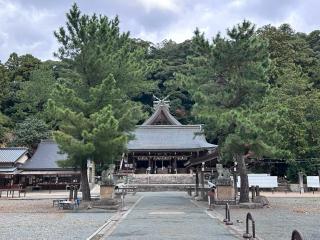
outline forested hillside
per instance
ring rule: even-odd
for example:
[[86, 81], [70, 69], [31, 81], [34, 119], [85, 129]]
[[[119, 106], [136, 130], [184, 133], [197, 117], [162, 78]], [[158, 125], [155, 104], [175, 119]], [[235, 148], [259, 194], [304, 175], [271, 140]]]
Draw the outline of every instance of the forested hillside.
[[54, 61], [43, 61], [29, 54], [19, 56], [13, 52], [5, 62], [0, 64], [0, 146], [27, 146], [33, 151], [41, 139], [53, 137], [70, 157], [68, 164], [84, 167], [87, 158], [95, 159], [99, 163], [108, 162], [118, 158], [131, 136], [127, 134], [151, 112], [153, 94], [159, 97], [170, 96], [171, 112], [184, 124], [204, 123], [208, 141], [219, 145], [221, 158], [226, 161], [237, 161], [244, 175], [246, 171], [246, 161], [263, 158], [276, 159], [290, 163], [288, 174], [303, 170], [308, 174], [317, 174], [320, 156], [320, 29], [309, 33], [296, 32], [292, 27], [285, 23], [278, 27], [269, 25], [259, 28], [247, 21], [230, 26], [228, 30], [214, 36], [195, 30], [193, 38], [179, 44], [169, 39], [157, 44], [134, 38], [119, 28], [119, 19], [103, 16], [82, 14], [75, 4], [67, 15], [67, 25], [55, 30], [55, 34], [59, 47]]

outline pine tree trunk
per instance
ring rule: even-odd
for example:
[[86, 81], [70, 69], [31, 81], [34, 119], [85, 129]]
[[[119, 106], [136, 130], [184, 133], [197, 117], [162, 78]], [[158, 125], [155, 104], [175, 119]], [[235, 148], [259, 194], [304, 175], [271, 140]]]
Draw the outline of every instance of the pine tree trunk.
[[237, 158], [239, 174], [240, 176], [240, 183], [241, 181], [240, 188], [240, 198], [239, 202], [243, 203], [244, 202], [249, 202], [249, 184], [247, 170], [245, 163], [245, 157], [240, 155], [235, 158]]
[[86, 165], [81, 168], [81, 184], [82, 196], [82, 200], [85, 201], [89, 201], [91, 200], [90, 189], [88, 180], [87, 171], [87, 167]]

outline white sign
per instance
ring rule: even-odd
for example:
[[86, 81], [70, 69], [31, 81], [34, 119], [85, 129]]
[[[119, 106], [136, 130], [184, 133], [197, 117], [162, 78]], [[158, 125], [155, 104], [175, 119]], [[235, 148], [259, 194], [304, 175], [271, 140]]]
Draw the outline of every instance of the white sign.
[[319, 176], [307, 176], [307, 187], [314, 188], [320, 188]]
[[[278, 187], [277, 176], [269, 176], [266, 174], [248, 174], [249, 186], [249, 187], [254, 186], [258, 186], [261, 188], [274, 188]], [[238, 175], [238, 178], [237, 187], [240, 188], [240, 178]]]

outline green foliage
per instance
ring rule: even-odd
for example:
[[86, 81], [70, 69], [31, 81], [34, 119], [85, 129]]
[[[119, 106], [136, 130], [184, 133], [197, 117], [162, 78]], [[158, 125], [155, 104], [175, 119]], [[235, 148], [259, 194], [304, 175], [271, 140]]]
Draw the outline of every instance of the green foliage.
[[[48, 116], [56, 123], [57, 129], [54, 136], [62, 151], [68, 153], [68, 160], [60, 164], [67, 166], [78, 167], [85, 171], [88, 158], [99, 164], [110, 163], [118, 159], [124, 151], [131, 132], [139, 120], [144, 116], [138, 103], [131, 101], [133, 97], [141, 93], [141, 89], [147, 89], [151, 86], [146, 80], [144, 59], [145, 49], [130, 38], [128, 33], [120, 34], [118, 18], [111, 20], [104, 16], [94, 16], [82, 15], [75, 4], [67, 15], [67, 30], [61, 28], [54, 34], [61, 46], [57, 55], [65, 65], [59, 72], [59, 81], [56, 85], [48, 104]], [[86, 196], [90, 196], [88, 191]]]
[[0, 63], [0, 104], [8, 94], [9, 86], [9, 82], [8, 71], [5, 67], [5, 66]]
[[225, 161], [237, 161], [239, 172], [241, 179], [240, 201], [245, 202], [249, 201], [249, 190], [248, 179], [245, 160], [251, 157], [261, 157], [265, 154], [270, 154], [271, 148], [268, 147], [263, 138], [263, 131], [256, 120], [259, 120], [259, 105], [266, 93], [267, 89], [267, 74], [269, 62], [269, 58], [266, 41], [263, 41], [256, 33], [254, 25], [247, 21], [243, 21], [242, 23], [232, 28], [227, 30], [228, 38], [222, 38], [219, 33], [210, 44], [203, 35], [196, 31], [193, 40], [194, 47], [198, 52], [195, 57], [190, 59], [190, 63], [193, 70], [188, 76], [180, 76], [194, 97], [195, 102], [194, 109], [194, 113], [200, 121], [206, 124], [206, 131], [211, 140], [215, 141], [219, 144], [221, 157]]
[[31, 72], [35, 69], [40, 65], [41, 61], [30, 54], [23, 55], [19, 56], [15, 53], [12, 53], [9, 57], [9, 58], [5, 64], [5, 65], [10, 72], [10, 76], [11, 82], [14, 81], [18, 82], [23, 81], [28, 81], [30, 77]]
[[121, 91], [132, 99], [139, 96], [143, 92], [149, 92], [154, 88], [154, 84], [150, 81], [146, 81], [146, 75], [149, 65], [145, 58], [147, 50], [143, 44], [137, 44], [137, 42], [129, 37], [129, 33], [121, 33], [119, 27], [119, 21], [118, 16], [110, 20], [105, 16], [89, 16], [81, 13], [75, 3], [67, 15], [68, 20], [66, 29], [62, 27], [54, 33], [60, 45], [59, 51], [55, 55], [70, 64], [70, 68], [81, 74], [83, 79], [88, 86], [92, 87], [101, 82], [107, 75], [112, 74], [116, 80], [116, 85]]
[[10, 140], [10, 119], [6, 116], [0, 112], [0, 146], [5, 146]]
[[288, 24], [283, 24], [278, 28], [268, 25], [258, 30], [260, 37], [268, 41], [269, 45], [268, 49], [270, 54], [271, 61], [271, 65], [269, 73], [268, 72], [270, 84], [277, 84], [277, 79], [284, 74], [287, 69], [291, 69], [293, 71], [300, 70], [308, 76], [315, 83], [319, 85], [320, 81], [319, 58], [317, 58], [317, 53], [313, 49], [317, 50], [317, 42], [315, 39], [315, 34], [310, 33], [310, 39], [302, 34], [296, 33], [294, 31]]
[[10, 145], [17, 146], [21, 146], [28, 147], [31, 151], [35, 150], [36, 146], [39, 144], [42, 139], [46, 139], [50, 138], [51, 135], [49, 130], [48, 127], [44, 121], [35, 117], [30, 117], [28, 118], [22, 122], [17, 124], [16, 128], [14, 130], [14, 137], [13, 141]]
[[[288, 24], [284, 24], [278, 28], [267, 26], [259, 30], [260, 36], [268, 40], [272, 67], [269, 73], [270, 85], [269, 91], [261, 107], [261, 111], [267, 113], [272, 113], [274, 121], [268, 120], [268, 125], [263, 126], [264, 129], [272, 129], [272, 131], [277, 133], [275, 138], [271, 135], [267, 135], [266, 141], [273, 145], [277, 157], [286, 159], [289, 164], [288, 175], [290, 179], [294, 180], [298, 171], [302, 171], [308, 174], [316, 174], [316, 166], [320, 163], [309, 159], [320, 157], [319, 140], [319, 107], [320, 93], [318, 89], [319, 83], [319, 66], [320, 62], [317, 53], [317, 42], [316, 32], [312, 33], [308, 36], [300, 33], [295, 33]], [[298, 162], [303, 159], [302, 165]], [[294, 159], [300, 159], [296, 162]]]
[[26, 82], [30, 80], [30, 76], [32, 71], [38, 68], [41, 62], [40, 60], [36, 58], [29, 54], [19, 56], [15, 53], [12, 53], [9, 58], [5, 64], [6, 69], [8, 70], [9, 82], [9, 86], [8, 93], [5, 98], [2, 104], [1, 108], [4, 113], [14, 120], [18, 122], [24, 120], [19, 114], [19, 108], [17, 105], [20, 101], [18, 96], [18, 92], [22, 89], [22, 85]]
[[[178, 44], [172, 41], [173, 40], [167, 41], [166, 40], [161, 43], [155, 46], [151, 45], [149, 54], [148, 58], [157, 62], [156, 67], [152, 69], [149, 73], [149, 78], [158, 83], [158, 87], [154, 93], [156, 96], [163, 97], [170, 95], [171, 102], [170, 103], [171, 111], [176, 114], [177, 119], [183, 123], [188, 123], [192, 121], [191, 110], [193, 103], [189, 94], [188, 91], [177, 84], [176, 75], [189, 72], [189, 68], [187, 64], [187, 58], [193, 54], [192, 45], [190, 40]], [[150, 102], [145, 102], [152, 106], [152, 102], [150, 98]]]
[[82, 98], [81, 94], [76, 87], [75, 89], [67, 88], [62, 85], [58, 85], [54, 93], [54, 101], [49, 101], [49, 108], [54, 116], [59, 120], [59, 130], [54, 135], [62, 150], [68, 153], [70, 166], [81, 167], [87, 159], [91, 159], [98, 163], [110, 163], [118, 158], [125, 149], [126, 142], [129, 136], [128, 134], [134, 127], [137, 121], [143, 116], [139, 106], [136, 104], [127, 100], [115, 86], [115, 79], [110, 74], [102, 83], [89, 89], [89, 99]]
[[18, 101], [15, 106], [16, 111], [15, 116], [20, 119], [24, 119], [31, 115], [43, 118], [45, 117], [43, 113], [47, 102], [51, 95], [54, 87], [57, 81], [54, 75], [54, 68], [60, 63], [49, 62], [45, 62], [40, 65], [38, 69], [33, 70], [30, 74], [29, 81], [26, 81], [21, 84], [21, 89], [17, 93]]
[[[195, 49], [199, 49], [198, 56], [190, 59], [190, 63], [193, 69], [193, 73], [184, 79], [186, 84], [192, 92], [196, 103], [194, 107], [194, 113], [202, 122], [206, 123], [206, 128], [209, 138], [214, 141], [218, 142], [222, 149], [228, 149], [228, 151], [222, 151], [222, 153], [238, 153], [240, 147], [243, 155], [249, 151], [253, 150], [254, 142], [261, 142], [259, 135], [260, 130], [253, 120], [257, 118], [251, 117], [257, 114], [257, 103], [265, 94], [267, 87], [267, 82], [266, 73], [269, 61], [266, 43], [259, 38], [255, 32], [254, 27], [251, 23], [244, 21], [243, 23], [227, 31], [228, 39], [217, 35], [211, 44], [206, 41], [203, 34], [196, 31], [193, 41], [195, 45]], [[242, 139], [238, 144], [237, 148], [234, 146], [236, 137]]]

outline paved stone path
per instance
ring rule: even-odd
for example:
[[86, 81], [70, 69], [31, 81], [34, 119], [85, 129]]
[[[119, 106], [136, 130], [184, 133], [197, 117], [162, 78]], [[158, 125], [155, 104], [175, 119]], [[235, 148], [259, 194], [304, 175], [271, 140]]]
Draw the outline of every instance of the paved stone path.
[[133, 240], [137, 239], [141, 240], [176, 239], [182, 239], [186, 240], [193, 239], [199, 239], [204, 240], [208, 239], [225, 240], [230, 240], [239, 239], [232, 234], [219, 220], [211, 218], [205, 213], [203, 209], [196, 206], [187, 198], [185, 193], [169, 192], [162, 192], [160, 193], [142, 193], [143, 198], [141, 200], [126, 217], [126, 218], [121, 221], [110, 236], [106, 236], [105, 239], [117, 240], [120, 239], [128, 239]]

